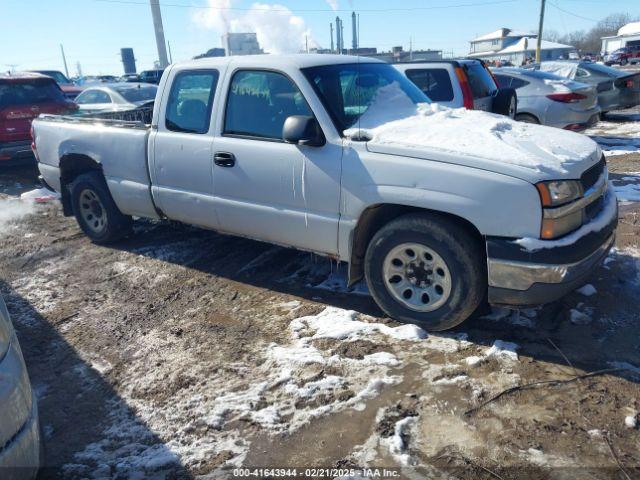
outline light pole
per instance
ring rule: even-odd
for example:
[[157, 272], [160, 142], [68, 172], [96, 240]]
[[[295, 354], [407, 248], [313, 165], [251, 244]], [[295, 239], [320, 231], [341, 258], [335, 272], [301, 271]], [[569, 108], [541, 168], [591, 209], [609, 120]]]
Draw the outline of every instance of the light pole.
[[167, 56], [167, 51], [160, 8], [159, 0], [150, 0], [151, 9], [153, 20], [156, 41], [158, 53], [158, 59], [160, 68], [166, 68], [169, 64]]

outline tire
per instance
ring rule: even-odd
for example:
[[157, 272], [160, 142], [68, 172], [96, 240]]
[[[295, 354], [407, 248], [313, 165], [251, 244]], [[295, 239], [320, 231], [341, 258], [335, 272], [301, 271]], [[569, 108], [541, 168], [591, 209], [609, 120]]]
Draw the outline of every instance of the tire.
[[[466, 320], [475, 310], [486, 296], [487, 282], [485, 257], [483, 248], [467, 230], [450, 220], [438, 215], [410, 214], [399, 217], [381, 228], [371, 239], [365, 255], [365, 276], [372, 296], [383, 311], [392, 318], [401, 322], [412, 323], [430, 331], [440, 331], [452, 328]], [[412, 290], [411, 299], [405, 296], [408, 290]], [[413, 258], [407, 250], [413, 250]]]
[[114, 242], [122, 238], [132, 231], [132, 218], [121, 213], [118, 209], [109, 191], [103, 176], [98, 172], [90, 172], [79, 176], [71, 183], [70, 188], [71, 205], [77, 221], [81, 229], [95, 244], [106, 244]]
[[620, 63], [621, 66], [626, 66], [628, 62], [626, 58], [625, 58], [621, 60]]
[[541, 124], [540, 123], [537, 118], [532, 115], [524, 113], [522, 113], [516, 115], [515, 120], [518, 121], [525, 123], [537, 124]]
[[504, 115], [510, 118], [514, 119], [517, 113], [517, 94], [514, 88], [500, 88], [493, 99], [492, 112], [497, 114]]

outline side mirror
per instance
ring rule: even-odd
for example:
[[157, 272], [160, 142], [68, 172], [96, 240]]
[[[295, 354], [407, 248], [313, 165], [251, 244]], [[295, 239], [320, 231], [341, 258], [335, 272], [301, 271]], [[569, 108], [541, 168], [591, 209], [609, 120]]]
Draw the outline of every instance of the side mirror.
[[316, 119], [312, 116], [295, 115], [287, 117], [283, 127], [283, 140], [287, 143], [307, 146], [318, 147], [325, 144], [325, 138], [319, 125]]

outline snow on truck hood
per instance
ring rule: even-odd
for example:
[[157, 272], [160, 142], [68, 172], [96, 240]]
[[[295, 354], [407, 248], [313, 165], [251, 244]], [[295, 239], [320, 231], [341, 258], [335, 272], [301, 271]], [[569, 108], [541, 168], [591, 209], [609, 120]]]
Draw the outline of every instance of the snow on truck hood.
[[367, 149], [374, 152], [438, 160], [434, 155], [439, 153], [450, 163], [455, 163], [511, 175], [533, 182], [548, 179], [579, 178], [584, 171], [600, 159], [601, 152], [597, 144], [586, 136], [558, 129], [514, 121], [504, 116], [460, 108], [454, 109], [435, 104], [415, 104], [399, 99], [401, 104], [391, 112], [387, 111], [378, 112], [377, 106], [384, 102], [374, 102], [360, 119], [359, 125], [346, 130], [343, 134], [350, 138], [368, 138]]

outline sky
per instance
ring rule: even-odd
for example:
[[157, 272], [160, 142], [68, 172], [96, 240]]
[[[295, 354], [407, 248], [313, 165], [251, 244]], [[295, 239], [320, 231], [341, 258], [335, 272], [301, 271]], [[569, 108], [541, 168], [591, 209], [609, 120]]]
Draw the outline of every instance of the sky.
[[[414, 49], [437, 49], [453, 55], [466, 55], [470, 39], [503, 27], [532, 32], [537, 30], [540, 0], [282, 0], [276, 2], [237, 0], [160, 0], [166, 39], [170, 44], [173, 62], [187, 60], [211, 48], [221, 46], [221, 35], [227, 31], [256, 31], [264, 49], [276, 54], [304, 48], [306, 38], [310, 46], [330, 47], [329, 23], [339, 14], [344, 22], [345, 46], [351, 46], [351, 10], [360, 14], [360, 46], [388, 50], [396, 44], [408, 49], [411, 41]], [[65, 71], [59, 47], [63, 43], [70, 75], [76, 75], [78, 61], [84, 74], [123, 74], [119, 52], [121, 47], [133, 47], [139, 70], [152, 68], [157, 54], [149, 0], [0, 0], [0, 70], [54, 69]], [[640, 0], [547, 0], [545, 27], [562, 33], [589, 28], [608, 14], [619, 12], [640, 16]]]

